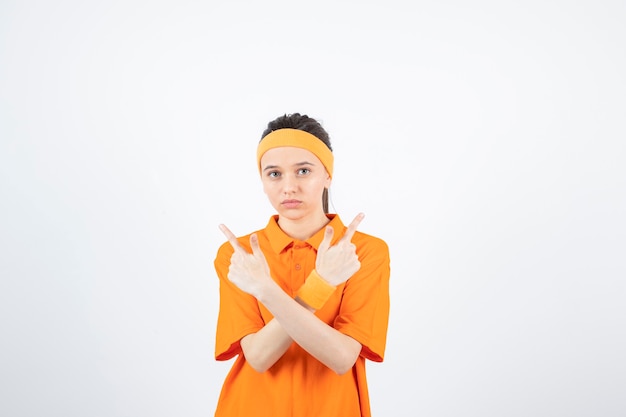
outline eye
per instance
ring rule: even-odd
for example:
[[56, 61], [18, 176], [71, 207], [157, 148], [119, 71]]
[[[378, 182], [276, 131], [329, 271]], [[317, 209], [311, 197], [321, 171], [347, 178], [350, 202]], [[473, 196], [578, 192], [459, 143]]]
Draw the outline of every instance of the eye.
[[276, 171], [271, 171], [267, 173], [267, 176], [271, 178], [278, 178], [280, 176], [280, 172]]
[[306, 168], [300, 168], [298, 171], [298, 175], [308, 175], [306, 174], [310, 173], [310, 169]]

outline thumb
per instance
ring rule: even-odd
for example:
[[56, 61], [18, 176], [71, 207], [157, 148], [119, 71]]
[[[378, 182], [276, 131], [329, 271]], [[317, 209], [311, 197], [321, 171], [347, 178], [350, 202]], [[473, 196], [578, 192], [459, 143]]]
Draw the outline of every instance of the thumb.
[[252, 253], [256, 256], [260, 255], [263, 256], [263, 253], [260, 247], [257, 234], [253, 233], [250, 237], [250, 244], [252, 251]]
[[332, 226], [327, 226], [325, 229], [325, 233], [323, 239], [318, 248], [318, 253], [321, 252], [326, 252], [330, 247], [334, 233], [334, 230]]

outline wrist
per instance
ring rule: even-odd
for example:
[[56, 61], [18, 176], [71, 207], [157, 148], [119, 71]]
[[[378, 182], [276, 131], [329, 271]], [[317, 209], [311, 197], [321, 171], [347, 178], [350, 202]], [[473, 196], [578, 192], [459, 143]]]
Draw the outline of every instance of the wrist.
[[275, 297], [275, 295], [277, 290], [282, 292], [282, 289], [280, 287], [273, 279], [269, 278], [269, 279], [263, 281], [263, 282], [258, 288], [254, 295], [257, 300], [265, 305], [271, 298]]
[[316, 311], [316, 309], [315, 309], [302, 300], [299, 296], [295, 296], [295, 301], [309, 311], [313, 313], [317, 312]]
[[335, 291], [336, 287], [327, 282], [318, 274], [316, 270], [312, 270], [302, 287], [296, 293], [298, 299], [314, 310], [320, 310], [326, 302]]

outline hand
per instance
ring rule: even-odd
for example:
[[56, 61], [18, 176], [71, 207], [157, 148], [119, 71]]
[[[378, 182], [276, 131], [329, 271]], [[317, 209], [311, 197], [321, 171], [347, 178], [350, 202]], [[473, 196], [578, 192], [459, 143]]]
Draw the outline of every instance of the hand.
[[365, 216], [362, 212], [355, 217], [348, 227], [344, 235], [335, 245], [330, 246], [334, 233], [334, 229], [330, 226], [326, 227], [325, 234], [323, 239], [319, 246], [316, 261], [316, 269], [318, 274], [325, 280], [332, 285], [338, 285], [346, 281], [361, 268], [356, 251], [356, 246], [350, 242], [358, 226]]
[[238, 241], [236, 237], [223, 223], [219, 227], [226, 237], [234, 249], [234, 251], [231, 257], [228, 275], [228, 279], [243, 291], [258, 298], [260, 292], [266, 284], [273, 283], [268, 265], [265, 256], [260, 248], [257, 235], [253, 233], [250, 237], [250, 243], [253, 253], [249, 253]]

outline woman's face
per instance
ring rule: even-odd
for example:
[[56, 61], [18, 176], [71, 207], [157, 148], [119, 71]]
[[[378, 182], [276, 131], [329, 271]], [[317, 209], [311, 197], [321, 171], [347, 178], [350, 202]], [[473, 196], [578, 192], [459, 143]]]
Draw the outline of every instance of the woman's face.
[[274, 208], [280, 216], [292, 220], [301, 220], [311, 215], [316, 216], [323, 214], [322, 197], [323, 190], [330, 187], [331, 179], [321, 161], [311, 152], [305, 149], [294, 147], [279, 147], [268, 150], [261, 158], [261, 175], [264, 190]]

